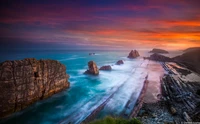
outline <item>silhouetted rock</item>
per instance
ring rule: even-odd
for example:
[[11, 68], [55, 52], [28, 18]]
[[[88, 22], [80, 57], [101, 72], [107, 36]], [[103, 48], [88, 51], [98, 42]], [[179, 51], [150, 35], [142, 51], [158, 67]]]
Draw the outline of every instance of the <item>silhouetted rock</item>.
[[131, 51], [128, 56], [128, 58], [135, 58], [140, 56], [137, 50], [131, 50]]
[[159, 49], [154, 48], [153, 50], [148, 53], [158, 53], [165, 54], [169, 53], [169, 52], [165, 50]]
[[0, 95], [0, 117], [4, 117], [9, 115], [10, 114], [23, 109], [35, 102], [39, 100], [41, 100], [61, 91], [67, 88], [69, 88], [70, 85], [68, 81], [69, 76], [66, 73], [66, 67], [62, 64], [57, 61], [53, 60], [37, 60], [33, 58], [29, 59], [28, 59], [13, 61], [6, 61], [0, 64]]
[[105, 65], [107, 66], [103, 66], [98, 70], [112, 70], [111, 66], [109, 65]]
[[183, 63], [183, 64], [187, 66], [192, 70], [196, 72], [200, 73], [200, 63], [199, 65], [200, 61], [200, 49], [196, 49], [198, 50], [189, 50], [189, 52], [185, 52], [185, 53], [179, 56], [173, 58], [174, 61]]
[[[156, 61], [167, 62], [173, 61], [172, 60], [172, 59], [168, 57], [158, 54], [155, 53], [151, 55], [150, 56], [148, 59]], [[147, 59], [147, 58], [146, 57], [146, 59]]]
[[198, 50], [200, 50], [200, 47], [190, 47], [192, 48], [188, 48], [184, 50], [182, 51], [184, 52], [190, 52]]
[[87, 74], [98, 75], [99, 74], [99, 70], [95, 62], [93, 61], [89, 61], [88, 64], [88, 68], [89, 68], [86, 72], [85, 70], [85, 74]]
[[119, 65], [124, 64], [123, 60], [119, 60], [119, 62], [118, 60], [116, 64]]

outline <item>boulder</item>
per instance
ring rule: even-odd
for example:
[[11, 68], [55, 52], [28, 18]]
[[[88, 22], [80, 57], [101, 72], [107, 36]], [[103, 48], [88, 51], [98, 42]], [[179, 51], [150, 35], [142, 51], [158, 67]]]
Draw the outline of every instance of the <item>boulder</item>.
[[119, 65], [124, 64], [123, 60], [119, 60], [119, 62], [118, 60], [116, 64]]
[[85, 74], [87, 74], [98, 75], [99, 74], [99, 70], [95, 62], [93, 61], [89, 61], [88, 64], [88, 68], [89, 68], [86, 72], [85, 70]]
[[0, 95], [0, 118], [5, 117], [13, 113], [21, 110], [29, 106], [37, 101], [44, 99], [53, 95], [54, 94], [64, 90], [70, 86], [69, 82], [68, 81], [69, 75], [66, 74], [66, 66], [57, 61], [53, 60], [37, 60], [33, 58], [32, 58], [27, 59], [14, 61], [6, 61], [0, 64]]
[[100, 67], [99, 71], [100, 70], [112, 70], [111, 66], [109, 65], [104, 66]]
[[128, 56], [128, 58], [135, 58], [140, 56], [137, 50], [131, 50], [131, 51]]

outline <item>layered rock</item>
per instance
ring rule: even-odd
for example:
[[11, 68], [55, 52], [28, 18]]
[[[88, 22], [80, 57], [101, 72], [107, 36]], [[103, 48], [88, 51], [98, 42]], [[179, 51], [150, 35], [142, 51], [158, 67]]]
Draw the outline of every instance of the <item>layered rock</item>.
[[[167, 62], [173, 61], [171, 58], [158, 54], [155, 53], [151, 55], [150, 56], [148, 59], [156, 61]], [[145, 59], [147, 59], [146, 57]]]
[[111, 66], [109, 65], [105, 65], [107, 66], [103, 66], [98, 70], [112, 70]]
[[118, 65], [124, 64], [123, 60], [120, 60], [115, 63]]
[[162, 49], [158, 49], [154, 48], [153, 50], [148, 53], [157, 53], [166, 54], [170, 52], [167, 51]]
[[85, 75], [86, 74], [98, 75], [99, 74], [99, 70], [95, 62], [93, 61], [89, 61], [88, 64], [88, 69], [89, 70], [85, 71]]
[[69, 77], [66, 73], [66, 67], [62, 64], [57, 61], [53, 60], [38, 60], [31, 58], [33, 59], [28, 59], [13, 61], [6, 61], [0, 64], [0, 98], [0, 117], [4, 117], [10, 114], [23, 109], [35, 102], [39, 100], [41, 100], [61, 91], [69, 87], [70, 83], [69, 85], [68, 79]]
[[137, 50], [131, 50], [131, 51], [128, 56], [128, 58], [135, 58], [140, 56]]

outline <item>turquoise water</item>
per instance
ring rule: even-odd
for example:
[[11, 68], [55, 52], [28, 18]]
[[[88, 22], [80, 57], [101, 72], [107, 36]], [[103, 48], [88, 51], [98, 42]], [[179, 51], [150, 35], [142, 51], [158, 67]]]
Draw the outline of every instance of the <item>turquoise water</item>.
[[[100, 112], [98, 117], [103, 117], [107, 115], [113, 115], [118, 116], [123, 110], [127, 102], [130, 98], [133, 93], [134, 99], [136, 100], [140, 92], [143, 85], [144, 78], [146, 75], [145, 71], [136, 70], [138, 66], [139, 66], [144, 62], [142, 58], [132, 60], [127, 58], [129, 51], [64, 51], [20, 51], [16, 52], [11, 52], [1, 53], [0, 61], [11, 60], [18, 60], [33, 57], [39, 59], [54, 59], [59, 61], [64, 64], [67, 68], [67, 72], [70, 76], [70, 88], [47, 99], [38, 102], [32, 105], [26, 109], [20, 112], [15, 113], [8, 118], [0, 121], [0, 122], [5, 124], [9, 123], [26, 124], [44, 124], [67, 123], [69, 122], [74, 123], [79, 123], [83, 120], [95, 109], [103, 102], [109, 97], [109, 95], [115, 92], [115, 94], [102, 111]], [[99, 76], [84, 75], [83, 73], [87, 68], [87, 62], [91, 60], [96, 62], [98, 67], [108, 64], [112, 66], [112, 71], [101, 71]], [[122, 65], [115, 65], [116, 61], [120, 60], [121, 58], [125, 63]], [[144, 51], [139, 51], [142, 57], [150, 55]], [[87, 54], [90, 52], [95, 52], [97, 55], [90, 56]], [[135, 76], [132, 75], [136, 72]]]

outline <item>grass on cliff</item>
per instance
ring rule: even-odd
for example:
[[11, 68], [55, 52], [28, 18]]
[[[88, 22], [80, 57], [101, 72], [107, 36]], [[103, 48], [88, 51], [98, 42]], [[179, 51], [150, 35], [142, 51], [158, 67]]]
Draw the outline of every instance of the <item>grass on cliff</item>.
[[142, 124], [139, 120], [134, 118], [129, 120], [128, 119], [118, 118], [109, 117], [105, 117], [105, 118], [100, 120], [96, 120], [92, 122], [88, 123], [91, 124]]

